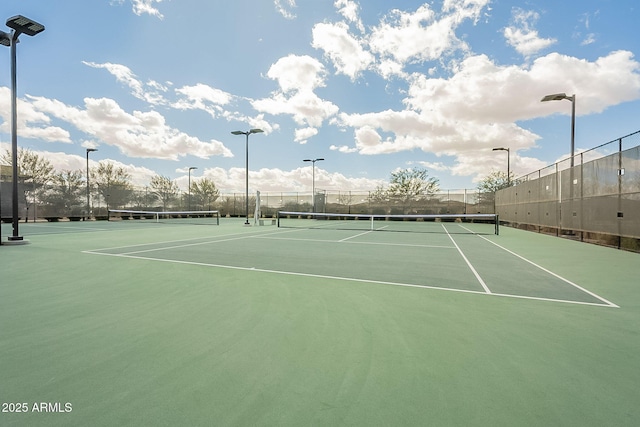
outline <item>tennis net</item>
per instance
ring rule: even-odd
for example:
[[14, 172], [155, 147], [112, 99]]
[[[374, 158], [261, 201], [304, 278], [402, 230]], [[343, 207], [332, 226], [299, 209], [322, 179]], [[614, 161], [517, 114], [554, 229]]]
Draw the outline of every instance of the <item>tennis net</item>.
[[150, 222], [149, 220], [158, 223], [191, 224], [219, 225], [219, 211], [215, 210], [199, 211], [151, 211], [129, 210], [109, 210], [108, 221], [119, 220], [138, 220]]
[[355, 230], [388, 231], [463, 234], [499, 234], [499, 219], [497, 214], [452, 214], [430, 215], [396, 215], [374, 214], [347, 214], [298, 212], [278, 211], [277, 220], [278, 227], [285, 228], [330, 229]]

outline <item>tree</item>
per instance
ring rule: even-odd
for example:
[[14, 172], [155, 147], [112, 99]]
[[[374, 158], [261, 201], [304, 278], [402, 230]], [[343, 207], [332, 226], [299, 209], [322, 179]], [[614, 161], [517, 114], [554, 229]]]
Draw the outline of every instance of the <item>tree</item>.
[[123, 207], [132, 197], [133, 189], [130, 182], [131, 176], [123, 167], [115, 167], [114, 164], [106, 161], [100, 161], [98, 166], [90, 170], [91, 178], [90, 182], [98, 191], [102, 199], [106, 201], [108, 206], [113, 207]]
[[350, 191], [342, 193], [339, 193], [337, 199], [338, 204], [345, 206], [347, 206], [347, 213], [351, 214], [351, 206], [353, 201], [353, 197]]
[[431, 196], [437, 192], [439, 188], [439, 182], [437, 178], [429, 177], [426, 169], [420, 168], [413, 168], [411, 169], [402, 169], [391, 173], [390, 185], [386, 191], [390, 199], [401, 204], [405, 214], [410, 212], [414, 203], [425, 198]]
[[491, 173], [481, 180], [478, 186], [478, 191], [481, 193], [494, 193], [499, 190], [510, 186], [512, 180], [509, 179], [506, 172], [497, 171]]
[[201, 207], [206, 210], [212, 210], [212, 205], [218, 198], [220, 193], [213, 181], [207, 178], [202, 178], [191, 183], [191, 189], [192, 205], [196, 205]]
[[132, 198], [131, 200], [134, 204], [136, 210], [149, 210], [156, 198], [154, 194], [150, 192], [150, 188], [146, 185], [142, 190], [138, 189], [133, 191]]
[[168, 206], [176, 200], [179, 193], [179, 189], [176, 183], [166, 176], [156, 175], [151, 179], [150, 186], [152, 192], [161, 202], [164, 210], [166, 211]]
[[82, 212], [83, 204], [84, 184], [83, 173], [77, 170], [73, 171], [65, 170], [53, 176], [51, 188], [44, 194], [44, 201], [47, 203], [49, 211], [48, 216], [64, 216], [71, 217], [80, 216]]
[[351, 205], [353, 200], [353, 197], [350, 191], [342, 193], [339, 193], [337, 200], [338, 203], [342, 205]]
[[509, 179], [506, 172], [499, 171], [495, 171], [486, 176], [484, 179], [479, 182], [478, 186], [479, 200], [478, 199], [479, 204], [484, 206], [491, 211], [495, 210], [495, 195], [496, 191], [506, 188], [511, 186], [512, 179]]
[[[17, 156], [20, 179], [24, 184], [24, 193], [27, 209], [29, 209], [29, 200], [34, 204], [34, 219], [37, 214], [35, 207], [42, 197], [44, 186], [51, 181], [55, 173], [53, 165], [45, 158], [27, 149], [19, 148]], [[12, 166], [12, 154], [10, 150], [6, 150], [0, 158], [0, 162]]]

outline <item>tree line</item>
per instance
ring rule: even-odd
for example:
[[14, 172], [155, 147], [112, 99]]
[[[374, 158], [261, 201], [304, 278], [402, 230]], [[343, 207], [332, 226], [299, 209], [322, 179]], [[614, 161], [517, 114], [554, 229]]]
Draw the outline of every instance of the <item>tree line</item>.
[[[24, 193], [23, 202], [28, 210], [32, 206], [41, 205], [43, 209], [59, 216], [75, 217], [87, 215], [87, 188], [90, 193], [90, 199], [97, 198], [106, 205], [105, 209], [114, 209], [133, 206], [142, 210], [166, 210], [176, 205], [194, 210], [210, 210], [219, 195], [219, 191], [213, 181], [207, 178], [201, 178], [191, 182], [190, 197], [183, 195], [174, 181], [164, 175], [156, 175], [142, 191], [134, 189], [131, 183], [131, 175], [123, 168], [106, 161], [99, 162], [97, 166], [89, 168], [89, 189], [87, 185], [85, 170], [68, 170], [56, 171], [49, 160], [27, 149], [20, 148], [18, 154], [19, 182]], [[0, 162], [12, 166], [11, 152], [7, 150], [0, 157]], [[89, 211], [94, 209], [89, 205]], [[186, 196], [190, 200], [183, 200]]]
[[[191, 181], [190, 194], [181, 192], [174, 181], [164, 175], [155, 175], [143, 189], [133, 187], [131, 181], [132, 177], [125, 169], [107, 161], [100, 161], [98, 165], [89, 169], [90, 213], [106, 215], [106, 209], [131, 208], [141, 210], [168, 210], [177, 208], [181, 210], [216, 210], [216, 203], [221, 193], [213, 181], [205, 177]], [[87, 191], [86, 170], [67, 170], [57, 171], [47, 159], [27, 149], [20, 148], [18, 154], [20, 183], [24, 192], [24, 203], [27, 209], [37, 206], [59, 216], [81, 216], [87, 213]], [[425, 212], [433, 196], [440, 190], [439, 179], [429, 176], [427, 169], [417, 168], [393, 170], [388, 185], [380, 185], [370, 193], [371, 206], [376, 206], [377, 213], [410, 213]], [[481, 204], [492, 204], [495, 191], [510, 185], [510, 179], [502, 172], [493, 172], [479, 183], [478, 190]], [[8, 149], [0, 158], [0, 163], [11, 165], [11, 154]], [[351, 200], [340, 200], [346, 204], [351, 204]], [[100, 206], [96, 211], [93, 207], [94, 203]], [[40, 211], [38, 216], [47, 216]]]

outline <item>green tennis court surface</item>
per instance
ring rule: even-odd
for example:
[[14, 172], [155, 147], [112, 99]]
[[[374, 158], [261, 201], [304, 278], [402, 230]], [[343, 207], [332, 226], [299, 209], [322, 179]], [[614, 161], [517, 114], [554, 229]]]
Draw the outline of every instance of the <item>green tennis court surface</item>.
[[[31, 244], [0, 248], [2, 270], [0, 290], [0, 396], [3, 403], [28, 403], [28, 413], [0, 413], [0, 425], [629, 425], [637, 425], [640, 335], [639, 255], [503, 227], [499, 235], [470, 233], [477, 224], [439, 223], [424, 232], [243, 227], [243, 219], [220, 218], [220, 225], [172, 225], [147, 220], [22, 224], [20, 230]], [[33, 406], [43, 403], [55, 412], [35, 412]], [[3, 237], [11, 232], [3, 225]]]

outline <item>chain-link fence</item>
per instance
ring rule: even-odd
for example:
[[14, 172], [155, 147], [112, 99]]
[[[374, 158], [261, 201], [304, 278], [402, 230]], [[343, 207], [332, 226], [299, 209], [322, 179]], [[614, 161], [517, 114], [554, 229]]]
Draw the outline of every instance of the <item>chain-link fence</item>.
[[[251, 217], [255, 214], [256, 194], [251, 193], [247, 204], [245, 193], [223, 193], [205, 196], [179, 191], [161, 198], [149, 188], [136, 188], [126, 185], [90, 188], [88, 199], [86, 186], [78, 185], [73, 188], [61, 185], [38, 185], [28, 182], [19, 182], [20, 204], [20, 221], [49, 220], [80, 220], [87, 217], [106, 220], [109, 209], [123, 209], [155, 211], [219, 210], [222, 217], [243, 217], [248, 212]], [[352, 191], [318, 190], [314, 196], [309, 192], [260, 192], [261, 217], [275, 217], [277, 210], [305, 212], [381, 214], [443, 214], [494, 213], [493, 199], [482, 195], [476, 190], [457, 190], [445, 190], [432, 194], [413, 195], [409, 197], [391, 196], [374, 191]], [[9, 221], [11, 217], [10, 199], [5, 210], [3, 198], [2, 218]], [[4, 194], [8, 194], [10, 183], [5, 182], [2, 189]]]
[[640, 131], [576, 155], [573, 168], [569, 159], [517, 179], [514, 186], [498, 191], [495, 198], [496, 211], [502, 221], [517, 227], [571, 237], [632, 250], [640, 250]]

